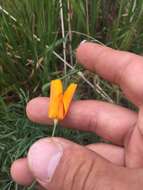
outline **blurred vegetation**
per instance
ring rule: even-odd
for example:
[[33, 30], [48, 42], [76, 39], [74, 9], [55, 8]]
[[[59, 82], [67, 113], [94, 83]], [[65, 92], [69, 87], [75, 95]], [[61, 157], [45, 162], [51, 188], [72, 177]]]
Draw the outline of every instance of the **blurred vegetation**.
[[[77, 65], [74, 54], [77, 46], [83, 40], [89, 40], [104, 44], [117, 49], [126, 50], [141, 54], [143, 50], [143, 4], [142, 0], [84, 0], [79, 1], [75, 0], [62, 0], [62, 8], [59, 0], [0, 0], [0, 172], [0, 186], [2, 190], [27, 189], [29, 188], [23, 188], [12, 182], [9, 173], [9, 168], [12, 161], [22, 156], [26, 155], [29, 146], [36, 140], [45, 136], [49, 136], [53, 129], [34, 124], [27, 120], [24, 109], [27, 101], [33, 97], [40, 96], [47, 96], [49, 93], [49, 83], [51, 79], [59, 77], [64, 79], [65, 85], [72, 80], [79, 83], [79, 89], [76, 98], [83, 99], [94, 98], [104, 100], [110, 99], [119, 104], [132, 107], [132, 105], [125, 100], [117, 86], [113, 86], [96, 75], [86, 71]], [[57, 132], [57, 136], [63, 136], [82, 144], [86, 144], [97, 141], [97, 137], [88, 133], [83, 133], [73, 130], [59, 128]], [[76, 72], [81, 71], [92, 85], [87, 84]], [[97, 84], [101, 87], [101, 92], [92, 89], [91, 86], [96, 86]], [[64, 58], [72, 67], [72, 69], [66, 66], [62, 58]], [[62, 30], [62, 20], [65, 27]], [[64, 14], [62, 19], [61, 10]], [[62, 49], [65, 44], [66, 50]], [[102, 96], [102, 93], [109, 96]]]

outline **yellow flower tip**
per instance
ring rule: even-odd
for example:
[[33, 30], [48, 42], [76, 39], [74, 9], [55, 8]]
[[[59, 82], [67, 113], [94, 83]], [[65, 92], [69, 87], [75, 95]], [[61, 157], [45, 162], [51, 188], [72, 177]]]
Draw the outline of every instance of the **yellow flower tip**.
[[51, 81], [50, 92], [50, 101], [49, 106], [48, 117], [55, 120], [63, 120], [67, 113], [71, 102], [74, 94], [77, 87], [77, 84], [73, 83], [71, 83], [63, 94], [63, 86], [61, 80], [57, 79]]

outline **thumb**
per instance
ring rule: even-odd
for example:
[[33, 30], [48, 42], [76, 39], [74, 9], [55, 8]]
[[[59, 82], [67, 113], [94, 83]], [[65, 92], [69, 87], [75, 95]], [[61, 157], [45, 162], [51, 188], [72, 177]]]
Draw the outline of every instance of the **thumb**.
[[29, 167], [37, 181], [38, 181], [40, 185], [46, 189], [55, 190], [71, 190], [69, 189], [76, 190], [89, 190], [97, 188], [98, 189], [107, 189], [108, 184], [110, 184], [109, 189], [115, 188], [116, 180], [119, 186], [119, 178], [121, 182], [120, 188], [125, 185], [125, 169], [116, 167], [109, 162], [105, 160], [92, 151], [82, 146], [76, 144], [64, 139], [60, 138], [45, 138], [40, 140], [33, 144], [29, 151], [28, 155], [28, 159]]

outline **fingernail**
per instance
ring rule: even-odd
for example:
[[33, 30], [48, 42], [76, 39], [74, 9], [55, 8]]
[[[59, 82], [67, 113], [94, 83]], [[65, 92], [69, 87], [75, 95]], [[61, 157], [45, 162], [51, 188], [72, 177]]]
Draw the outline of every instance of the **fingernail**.
[[82, 40], [79, 44], [76, 50], [74, 51], [75, 55], [76, 55], [78, 47], [82, 44], [86, 43], [88, 41], [86, 40]]
[[58, 144], [58, 143], [48, 139], [44, 139], [37, 141], [30, 149], [28, 155], [28, 160], [29, 166], [33, 174], [36, 178], [38, 180], [42, 182], [47, 181], [45, 182], [49, 182], [51, 181], [57, 167], [63, 154], [63, 149], [62, 145]]
[[82, 44], [83, 44], [87, 42], [87, 40], [84, 40], [79, 43]]

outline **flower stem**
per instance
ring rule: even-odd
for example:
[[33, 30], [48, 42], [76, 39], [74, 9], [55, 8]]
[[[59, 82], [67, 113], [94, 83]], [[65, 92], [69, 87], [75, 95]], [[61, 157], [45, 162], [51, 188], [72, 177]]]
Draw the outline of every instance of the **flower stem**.
[[52, 137], [54, 137], [56, 129], [58, 122], [58, 120], [56, 119], [54, 119], [53, 131], [52, 132]]

